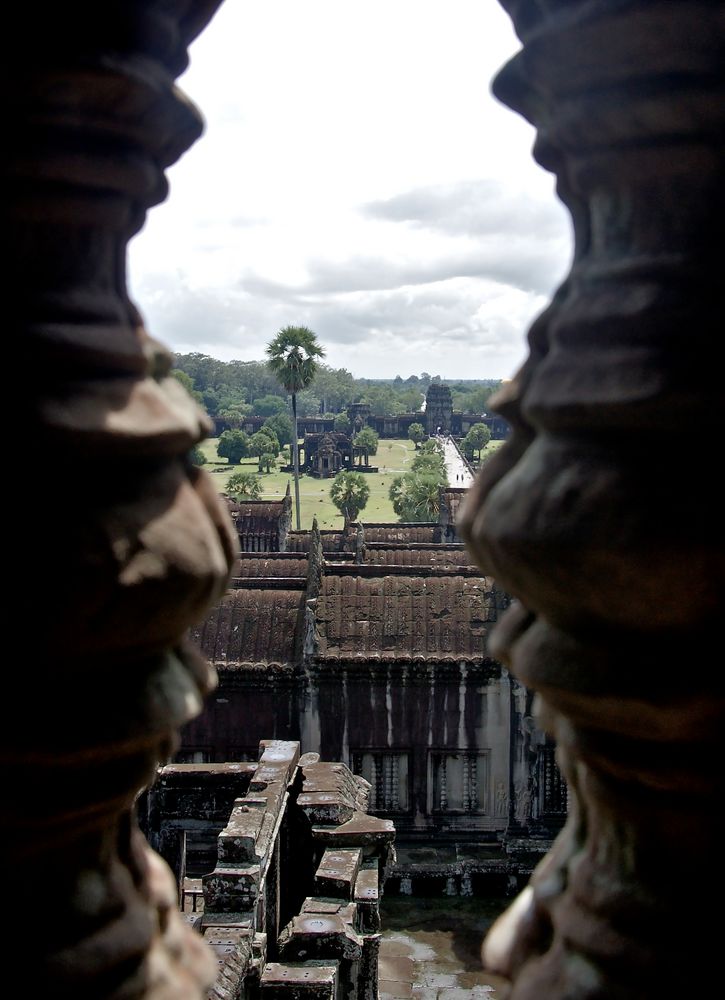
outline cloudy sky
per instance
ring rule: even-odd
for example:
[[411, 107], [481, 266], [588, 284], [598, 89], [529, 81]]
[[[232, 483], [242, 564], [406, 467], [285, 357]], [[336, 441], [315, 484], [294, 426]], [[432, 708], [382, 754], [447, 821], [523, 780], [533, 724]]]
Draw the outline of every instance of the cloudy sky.
[[428, 371], [448, 379], [509, 377], [525, 357], [525, 330], [566, 271], [571, 251], [568, 217], [553, 195], [553, 180], [531, 160], [532, 129], [490, 96], [490, 80], [519, 45], [497, 0], [295, 0], [227, 1], [191, 50], [191, 65], [179, 84], [207, 118], [206, 134], [169, 173], [171, 197], [154, 211], [130, 249], [131, 288], [152, 332], [178, 352], [199, 351], [224, 359], [261, 359], [265, 345], [284, 324], [307, 325], [317, 333], [331, 365], [348, 367], [356, 376], [391, 377]]

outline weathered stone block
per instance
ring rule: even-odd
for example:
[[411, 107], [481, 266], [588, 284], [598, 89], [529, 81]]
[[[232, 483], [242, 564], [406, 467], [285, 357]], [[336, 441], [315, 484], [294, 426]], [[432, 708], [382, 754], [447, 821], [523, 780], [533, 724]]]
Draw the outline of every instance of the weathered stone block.
[[363, 935], [363, 952], [360, 965], [358, 982], [359, 986], [358, 993], [359, 1000], [378, 1000], [378, 967], [381, 935], [376, 933]]
[[260, 758], [260, 763], [284, 763], [287, 765], [290, 775], [299, 762], [300, 758], [300, 743], [293, 741], [271, 740], [261, 740], [260, 747], [262, 751]]
[[392, 844], [395, 838], [395, 828], [392, 821], [381, 819], [359, 812], [355, 812], [352, 819], [337, 827], [314, 826], [313, 833], [316, 840], [334, 847], [353, 846], [362, 846]]
[[205, 929], [204, 937], [216, 956], [218, 967], [218, 974], [213, 988], [209, 995], [214, 1000], [235, 1000], [239, 995], [252, 952], [251, 933], [248, 929], [242, 929], [237, 926], [220, 926]]
[[297, 803], [307, 816], [311, 823], [330, 824], [342, 824], [352, 819], [354, 812], [354, 802], [339, 796], [329, 791], [303, 793], [298, 796]]
[[348, 904], [341, 900], [330, 899], [312, 898], [308, 897], [304, 902], [302, 906], [301, 912], [304, 913], [342, 914]]
[[222, 912], [217, 913], [209, 912], [203, 912], [202, 926], [204, 930], [211, 927], [229, 927], [238, 928], [249, 932], [253, 931], [255, 923], [255, 914], [251, 909], [246, 911]]
[[354, 900], [357, 906], [359, 921], [359, 929], [369, 933], [380, 930], [379, 896], [380, 898], [378, 871], [377, 863], [373, 863], [368, 867], [364, 867], [359, 871], [354, 888]]
[[261, 875], [260, 865], [248, 865], [241, 867], [218, 867], [211, 873], [202, 878], [203, 883], [205, 910], [218, 913], [225, 913], [248, 910], [255, 904], [258, 895]]
[[250, 783], [250, 792], [262, 791], [270, 785], [279, 782], [282, 791], [286, 790], [287, 785], [292, 779], [299, 760], [300, 752], [299, 744], [289, 741], [262, 741], [260, 746], [264, 748], [259, 763]]
[[278, 813], [268, 810], [263, 813], [263, 818], [255, 850], [260, 863], [264, 862], [270, 853], [273, 847], [273, 836], [277, 823]]
[[315, 958], [334, 958], [356, 961], [362, 956], [362, 940], [353, 929], [351, 923], [338, 914], [320, 914], [312, 912], [306, 912], [294, 917], [281, 933], [278, 940], [281, 957], [288, 960]]
[[237, 800], [231, 814], [228, 824], [218, 836], [218, 857], [220, 862], [254, 862], [256, 858], [255, 850], [265, 816], [265, 812], [257, 808], [250, 809], [244, 800]]
[[362, 859], [362, 852], [360, 848], [335, 850], [331, 849], [325, 850], [319, 866], [315, 875], [315, 894], [321, 896], [328, 896], [346, 899], [352, 899], [355, 886]]
[[262, 975], [260, 983], [261, 995], [266, 1000], [310, 1000], [335, 1000], [337, 988], [338, 972], [338, 964], [333, 962], [325, 965], [316, 965], [312, 963], [296, 964], [268, 963]]

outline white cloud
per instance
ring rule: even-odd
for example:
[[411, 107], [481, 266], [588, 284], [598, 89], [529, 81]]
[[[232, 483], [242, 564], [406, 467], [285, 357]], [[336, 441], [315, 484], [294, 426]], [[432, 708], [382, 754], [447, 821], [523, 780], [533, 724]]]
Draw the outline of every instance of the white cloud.
[[330, 364], [344, 364], [358, 375], [403, 375], [425, 369], [455, 376], [508, 376], [523, 358], [525, 328], [564, 272], [570, 251], [566, 216], [554, 200], [552, 180], [531, 162], [532, 129], [488, 95], [491, 77], [518, 45], [499, 6], [474, 0], [372, 0], [361, 7], [330, 0], [271, 0], [261, 5], [228, 1], [191, 50], [191, 67], [180, 85], [200, 106], [208, 121], [207, 135], [170, 172], [171, 200], [152, 212], [145, 231], [132, 244], [130, 266], [133, 290], [152, 331], [178, 351], [199, 350], [222, 357], [260, 358], [269, 339], [285, 322], [310, 325], [327, 345]]

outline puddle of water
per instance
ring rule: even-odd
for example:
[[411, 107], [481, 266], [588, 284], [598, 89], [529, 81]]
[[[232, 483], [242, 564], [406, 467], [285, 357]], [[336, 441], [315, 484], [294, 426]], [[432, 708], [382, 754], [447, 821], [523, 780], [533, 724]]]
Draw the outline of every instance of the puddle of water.
[[395, 945], [400, 946], [393, 952], [388, 952], [388, 954], [396, 954], [410, 958], [417, 962], [433, 962], [436, 958], [436, 952], [434, 948], [419, 939], [415, 936], [399, 932], [390, 932], [383, 935], [385, 941]]
[[380, 955], [408, 957], [412, 960], [412, 984], [417, 1000], [495, 1000], [505, 995], [505, 983], [482, 969], [480, 958], [480, 946], [486, 931], [495, 918], [505, 907], [506, 900], [497, 901], [402, 897], [389, 897], [383, 900], [382, 916], [383, 936]]

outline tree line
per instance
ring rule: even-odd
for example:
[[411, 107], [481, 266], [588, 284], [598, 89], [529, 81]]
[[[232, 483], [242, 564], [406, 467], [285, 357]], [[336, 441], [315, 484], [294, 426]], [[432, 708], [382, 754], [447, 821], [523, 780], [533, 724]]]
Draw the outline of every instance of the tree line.
[[[245, 417], [251, 414], [269, 417], [288, 412], [288, 394], [266, 361], [222, 361], [197, 352], [176, 356], [174, 374], [212, 417], [221, 417], [232, 427], [241, 425]], [[348, 370], [325, 365], [317, 355], [312, 380], [296, 393], [297, 416], [314, 416], [321, 413], [342, 414], [350, 403], [364, 403], [370, 406], [372, 415], [380, 416], [420, 411], [429, 384], [442, 382], [441, 376], [426, 373], [390, 380], [356, 379]], [[489, 397], [501, 383], [497, 380], [465, 381], [450, 381], [454, 409], [474, 413], [485, 413]]]

